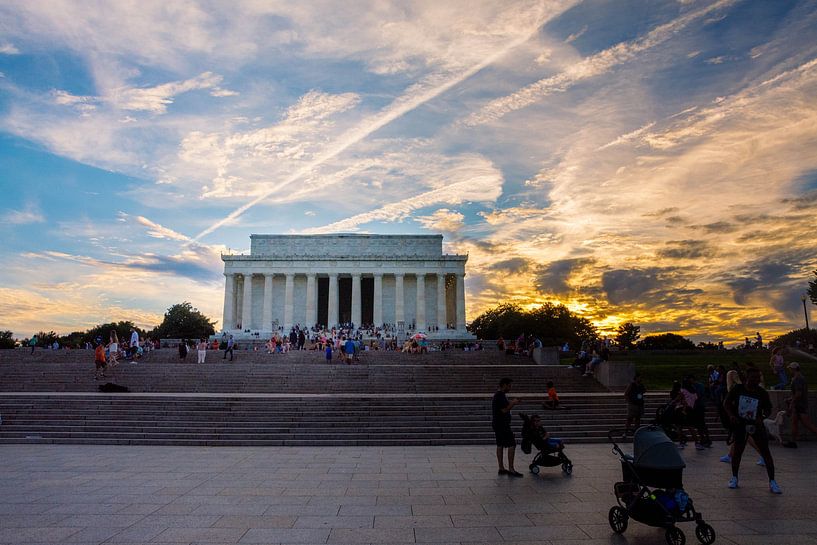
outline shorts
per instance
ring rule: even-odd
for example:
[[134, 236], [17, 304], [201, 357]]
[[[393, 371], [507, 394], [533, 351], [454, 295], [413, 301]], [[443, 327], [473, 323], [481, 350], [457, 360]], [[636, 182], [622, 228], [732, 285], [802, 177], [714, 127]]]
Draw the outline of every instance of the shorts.
[[740, 423], [731, 430], [733, 442], [737, 444], [743, 444], [745, 445], [749, 437], [752, 437], [756, 443], [768, 443], [768, 437], [765, 426], [764, 424], [754, 426], [754, 433], [749, 433], [746, 428], [746, 424]]
[[102, 361], [96, 360], [95, 363], [95, 365], [97, 369], [106, 367], [107, 363], [106, 361]]
[[627, 419], [637, 418], [641, 418], [644, 413], [644, 406], [639, 404], [627, 403]]
[[516, 441], [512, 429], [508, 426], [498, 426], [494, 425], [493, 428], [495, 435], [497, 447], [510, 448], [514, 448], [516, 445]]

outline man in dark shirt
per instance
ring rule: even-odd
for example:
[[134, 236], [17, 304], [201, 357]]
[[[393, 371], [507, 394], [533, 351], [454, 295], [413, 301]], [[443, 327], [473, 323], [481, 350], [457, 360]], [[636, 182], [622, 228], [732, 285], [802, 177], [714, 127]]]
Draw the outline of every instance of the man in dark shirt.
[[793, 373], [791, 385], [792, 393], [792, 397], [787, 400], [792, 415], [791, 441], [783, 442], [783, 446], [789, 448], [796, 448], [799, 435], [799, 425], [801, 424], [813, 433], [817, 434], [817, 429], [810, 419], [808, 412], [808, 386], [805, 378], [802, 373], [798, 363], [792, 362], [789, 366]]
[[[511, 427], [511, 409], [520, 402], [516, 398], [508, 400], [507, 395], [510, 391], [512, 380], [506, 377], [501, 379], [498, 391], [494, 394], [492, 402], [492, 427], [495, 433], [497, 449], [496, 454], [499, 468], [498, 475], [510, 475], [516, 477], [524, 476], [514, 469], [514, 459], [516, 442]], [[508, 470], [504, 469], [503, 452], [507, 448]]]
[[627, 417], [624, 434], [621, 438], [625, 438], [632, 430], [632, 433], [639, 428], [641, 419], [644, 413], [645, 400], [644, 397], [646, 391], [640, 374], [636, 373], [633, 380], [624, 392], [625, 399], [627, 400]]
[[774, 462], [769, 447], [769, 442], [763, 419], [768, 417], [773, 409], [768, 392], [760, 386], [761, 373], [756, 367], [749, 367], [746, 371], [746, 384], [736, 384], [729, 392], [724, 403], [724, 409], [730, 421], [733, 440], [733, 449], [731, 462], [732, 468], [732, 477], [729, 482], [729, 488], [733, 489], [738, 488], [738, 474], [742, 455], [744, 451], [749, 437], [753, 439], [757, 449], [765, 462], [769, 483], [770, 491], [775, 494], [783, 493], [775, 480]]

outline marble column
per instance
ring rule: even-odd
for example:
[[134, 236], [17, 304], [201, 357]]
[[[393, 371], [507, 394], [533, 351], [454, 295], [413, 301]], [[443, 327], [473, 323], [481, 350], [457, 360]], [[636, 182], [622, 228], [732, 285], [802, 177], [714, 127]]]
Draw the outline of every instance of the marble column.
[[466, 327], [465, 304], [464, 274], [456, 274], [456, 329], [459, 331], [465, 331]]
[[231, 330], [235, 328], [235, 275], [230, 273], [225, 273], [225, 287], [224, 306], [222, 328], [224, 330]]
[[352, 290], [351, 313], [351, 320], [354, 326], [359, 328], [361, 324], [361, 303], [362, 305], [361, 296], [361, 274], [352, 274]]
[[383, 284], [383, 274], [375, 274], [374, 277], [373, 302], [373, 321], [375, 326], [380, 328], [383, 324], [382, 307], [382, 300], [383, 292], [382, 288]]
[[263, 320], [260, 329], [263, 331], [271, 330], [272, 326], [272, 300], [273, 278], [273, 274], [265, 274], [264, 294], [263, 305]]
[[416, 280], [417, 284], [416, 288], [417, 292], [416, 301], [416, 329], [419, 331], [426, 331], [426, 308], [425, 285], [425, 273], [420, 272], [416, 276]]
[[241, 326], [243, 330], [252, 329], [251, 325], [252, 319], [252, 273], [244, 273], [244, 280]]
[[286, 274], [284, 310], [284, 332], [288, 333], [293, 326], [294, 302], [293, 300], [294, 296], [294, 274], [289, 273]]
[[329, 329], [338, 324], [338, 318], [339, 308], [338, 301], [339, 297], [338, 286], [338, 274], [330, 274], [329, 277], [328, 302], [328, 311], [327, 326]]
[[397, 325], [401, 322], [405, 322], [404, 309], [404, 273], [399, 273], [395, 275], [395, 321]]
[[310, 328], [317, 323], [317, 279], [314, 273], [307, 274], [306, 301], [306, 326]]
[[446, 278], [445, 274], [437, 274], [437, 313], [436, 311], [437, 327], [441, 330], [445, 330], [447, 327], [447, 319], [446, 285], [445, 287]]

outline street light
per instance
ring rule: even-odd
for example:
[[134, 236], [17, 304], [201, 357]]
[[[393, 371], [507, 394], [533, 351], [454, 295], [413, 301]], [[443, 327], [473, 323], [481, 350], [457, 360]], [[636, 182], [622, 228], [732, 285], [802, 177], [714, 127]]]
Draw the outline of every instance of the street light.
[[807, 298], [805, 294], [804, 293], [801, 297], [802, 302], [804, 311], [805, 322], [806, 326], [806, 331], [807, 335], [810, 332], [808, 319], [808, 315], [806, 303]]

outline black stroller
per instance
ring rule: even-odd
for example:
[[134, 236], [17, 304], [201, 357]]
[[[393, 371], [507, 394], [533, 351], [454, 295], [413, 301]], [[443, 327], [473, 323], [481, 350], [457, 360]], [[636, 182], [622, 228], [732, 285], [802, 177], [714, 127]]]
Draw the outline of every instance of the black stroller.
[[615, 483], [614, 490], [618, 505], [611, 508], [608, 517], [609, 523], [614, 532], [621, 534], [626, 530], [630, 518], [650, 526], [665, 528], [665, 537], [668, 545], [684, 545], [686, 541], [685, 534], [675, 523], [695, 521], [696, 525], [695, 535], [703, 545], [712, 545], [716, 537], [714, 529], [703, 521], [703, 516], [694, 509], [693, 502], [683, 489], [682, 476], [685, 464], [675, 445], [659, 426], [642, 426], [635, 432], [633, 441], [634, 451], [632, 456], [624, 453], [612, 437], [620, 435], [621, 430], [611, 430], [607, 437], [613, 444], [613, 451], [621, 460], [623, 481]]
[[523, 421], [521, 450], [526, 454], [530, 454], [533, 446], [539, 451], [532, 460], [529, 466], [529, 470], [534, 474], [538, 474], [541, 467], [553, 467], [561, 465], [563, 472], [567, 475], [571, 475], [573, 468], [572, 461], [566, 456], [561, 448], [551, 444], [541, 436], [532, 424], [532, 418], [538, 415], [529, 416], [520, 412], [520, 417]]

